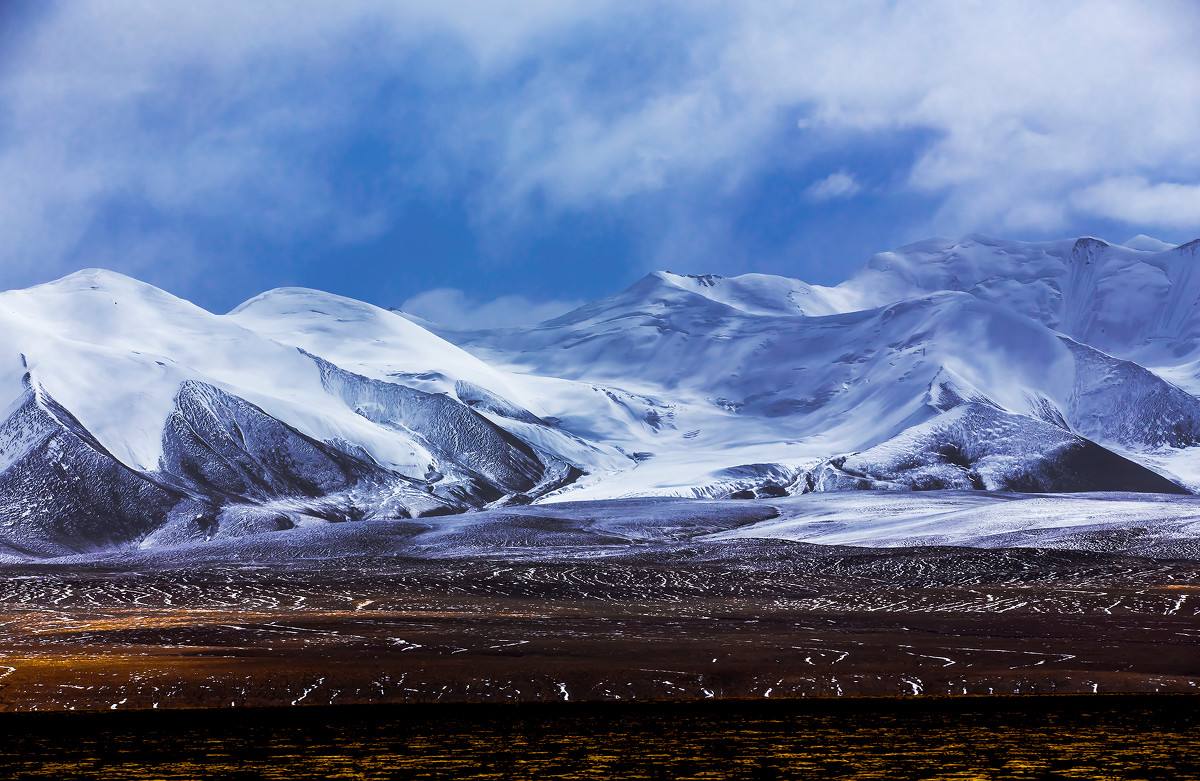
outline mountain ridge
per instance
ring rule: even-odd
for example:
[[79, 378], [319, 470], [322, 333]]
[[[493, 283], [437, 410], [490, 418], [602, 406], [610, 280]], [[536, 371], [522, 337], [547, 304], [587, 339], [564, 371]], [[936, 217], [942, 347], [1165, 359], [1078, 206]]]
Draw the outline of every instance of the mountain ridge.
[[[389, 309], [308, 288], [276, 287], [218, 315], [119, 272], [88, 268], [36, 287], [0, 293], [0, 322], [10, 337], [0, 356], [0, 543], [15, 555], [47, 555], [112, 547], [172, 545], [358, 519], [425, 517], [502, 505], [644, 496], [749, 497], [831, 490], [1180, 491], [1200, 485], [1200, 272], [1194, 271], [1197, 241], [1163, 250], [1143, 236], [1131, 248], [1086, 237], [1048, 242], [1016, 242], [975, 236], [919, 242], [873, 256], [859, 272], [832, 288], [777, 275], [688, 275], [654, 271], [622, 291], [530, 327], [471, 332], [423, 325]], [[108, 516], [111, 529], [86, 520]]]

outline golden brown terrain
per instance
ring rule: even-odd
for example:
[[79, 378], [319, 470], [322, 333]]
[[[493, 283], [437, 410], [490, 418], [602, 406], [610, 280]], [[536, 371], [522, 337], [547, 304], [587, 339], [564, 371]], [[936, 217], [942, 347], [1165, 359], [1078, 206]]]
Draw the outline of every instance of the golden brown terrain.
[[7, 710], [112, 710], [366, 703], [680, 700], [917, 695], [1198, 692], [1200, 677], [1200, 567], [1196, 563], [1064, 551], [934, 549], [858, 550], [764, 543], [749, 556], [712, 556], [685, 549], [670, 554], [537, 561], [395, 559], [198, 566], [141, 572], [110, 565], [9, 567], [0, 580], [0, 706]]

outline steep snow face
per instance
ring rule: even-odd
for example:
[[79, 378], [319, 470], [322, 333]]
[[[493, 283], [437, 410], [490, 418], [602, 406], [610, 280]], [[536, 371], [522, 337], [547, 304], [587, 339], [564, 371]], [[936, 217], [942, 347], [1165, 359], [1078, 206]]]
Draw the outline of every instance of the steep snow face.
[[457, 467], [484, 476], [497, 491], [492, 499], [504, 494], [531, 491], [545, 475], [546, 466], [530, 446], [498, 427], [466, 405], [444, 396], [359, 376], [317, 358], [325, 387], [364, 417], [382, 426], [418, 434], [438, 458], [430, 465], [433, 471], [453, 473]]
[[[995, 302], [1057, 328], [1062, 321], [1063, 291], [1062, 279], [1066, 277], [1073, 241], [1037, 243], [995, 241], [978, 235], [960, 240], [930, 239], [874, 255], [860, 272], [841, 286], [857, 292], [864, 302], [877, 306], [937, 291], [955, 291], [968, 292], [982, 299]], [[1133, 257], [1139, 253], [1126, 250]]]
[[1188, 448], [1200, 445], [1200, 399], [1131, 361], [1119, 360], [1069, 340], [1065, 340], [1075, 359], [1075, 384], [1066, 409], [1072, 425], [1084, 435], [1136, 449], [1171, 447]]
[[1147, 249], [1147, 241], [1136, 242], [1136, 247], [1112, 245], [1095, 238], [1047, 242], [1012, 242], [974, 236], [959, 241], [931, 240], [875, 255], [860, 274], [839, 287], [853, 292], [859, 301], [878, 305], [935, 291], [950, 290], [963, 291], [1027, 315], [1092, 347], [1154, 367], [1171, 367], [1200, 357], [1200, 240], [1176, 247]]

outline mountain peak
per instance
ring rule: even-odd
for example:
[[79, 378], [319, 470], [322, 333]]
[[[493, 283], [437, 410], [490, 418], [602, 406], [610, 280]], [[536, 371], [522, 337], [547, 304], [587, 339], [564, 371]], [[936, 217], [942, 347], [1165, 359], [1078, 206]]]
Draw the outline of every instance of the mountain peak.
[[1145, 234], [1138, 234], [1122, 242], [1122, 245], [1128, 248], [1140, 251], [1153, 252], [1160, 252], [1172, 249], [1175, 245], [1169, 243]]
[[715, 274], [681, 274], [673, 272], [669, 270], [652, 272], [651, 275], [668, 282], [712, 287], [725, 277]]
[[[23, 289], [4, 292], [0, 295], [12, 301], [23, 300], [21, 307], [31, 306], [61, 320], [88, 321], [89, 316], [96, 316], [117, 306], [134, 320], [129, 323], [130, 327], [138, 327], [135, 322], [138, 317], [158, 317], [170, 312], [177, 316], [202, 319], [213, 314], [193, 303], [159, 287], [119, 272], [102, 268], [85, 268], [53, 280]], [[70, 306], [65, 306], [58, 301], [62, 298], [70, 298]], [[101, 333], [93, 333], [86, 338], [101, 337]], [[107, 321], [111, 317], [106, 314], [102, 317]], [[135, 317], [134, 312], [143, 313]]]
[[166, 292], [147, 283], [122, 273], [108, 269], [97, 267], [81, 269], [51, 281], [37, 285], [30, 289], [47, 287], [52, 288], [75, 290], [86, 289], [122, 290], [135, 289], [152, 289], [159, 292]]
[[[252, 309], [268, 306], [272, 308], [286, 307], [290, 309], [333, 310], [348, 316], [352, 314], [358, 319], [366, 315], [380, 314], [388, 311], [374, 305], [348, 297], [315, 289], [296, 286], [285, 286], [270, 289], [251, 297], [234, 308], [227, 314], [237, 315]], [[325, 314], [332, 314], [332, 311], [321, 311]]]

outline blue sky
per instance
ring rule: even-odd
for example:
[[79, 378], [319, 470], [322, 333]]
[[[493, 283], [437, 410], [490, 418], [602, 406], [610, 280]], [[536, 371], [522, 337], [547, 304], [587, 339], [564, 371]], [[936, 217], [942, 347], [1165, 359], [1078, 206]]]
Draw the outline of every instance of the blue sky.
[[474, 326], [551, 316], [573, 303], [617, 290], [652, 269], [730, 274], [759, 270], [828, 283], [846, 278], [870, 253], [932, 235], [988, 234], [1031, 239], [1089, 234], [1120, 240], [1141, 232], [1178, 242], [1200, 236], [1200, 6], [1192, 2], [858, 2], [625, 2], [419, 3], [402, 0], [145, 2], [105, 0], [8, 2], [0, 15], [0, 287], [25, 286], [88, 266], [114, 267], [221, 312], [266, 287], [307, 285]]

